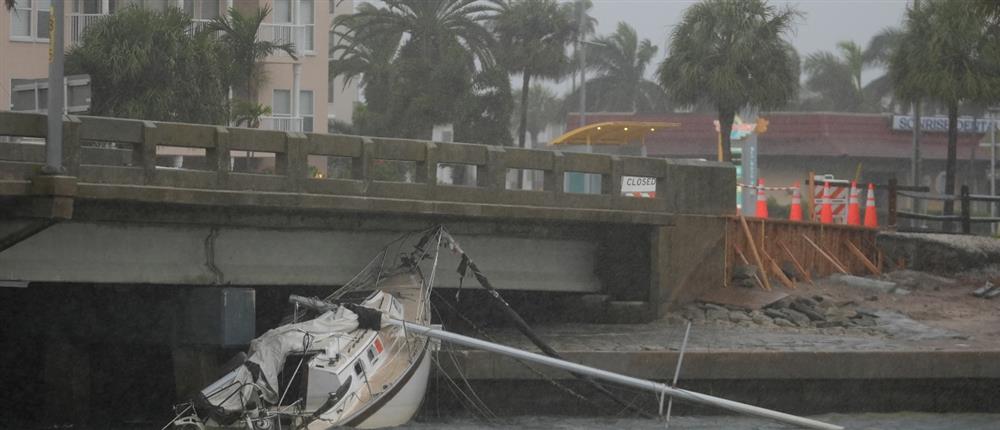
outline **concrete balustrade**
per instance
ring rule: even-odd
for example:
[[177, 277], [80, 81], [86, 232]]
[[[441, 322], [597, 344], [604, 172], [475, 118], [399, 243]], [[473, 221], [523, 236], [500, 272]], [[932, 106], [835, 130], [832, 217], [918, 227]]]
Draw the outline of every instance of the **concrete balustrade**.
[[[64, 161], [67, 175], [78, 177], [80, 198], [136, 199], [150, 202], [272, 206], [440, 214], [654, 224], [669, 224], [669, 214], [732, 214], [736, 182], [733, 167], [719, 163], [562, 152], [469, 144], [276, 131], [84, 116], [67, 116], [64, 125]], [[0, 143], [0, 193], [10, 195], [28, 193], [24, 184], [37, 174], [45, 156], [41, 145], [25, 143]], [[37, 114], [0, 112], [0, 136], [46, 137], [45, 116]], [[195, 167], [169, 168], [156, 166], [157, 148], [166, 146], [204, 151], [204, 162]], [[349, 178], [312, 178], [309, 173], [309, 156], [341, 157], [350, 160]], [[232, 151], [274, 154], [273, 173], [233, 172]], [[411, 162], [417, 167], [412, 182], [377, 181], [371, 174], [380, 160]], [[622, 176], [639, 176], [657, 178], [657, 198], [645, 199], [621, 196]], [[439, 184], [438, 163], [476, 166], [476, 183], [464, 185]], [[564, 182], [567, 171], [601, 175], [601, 190], [597, 194], [564, 193]], [[507, 169], [530, 169], [544, 172], [543, 190], [507, 189]], [[92, 142], [116, 144], [93, 147]]]

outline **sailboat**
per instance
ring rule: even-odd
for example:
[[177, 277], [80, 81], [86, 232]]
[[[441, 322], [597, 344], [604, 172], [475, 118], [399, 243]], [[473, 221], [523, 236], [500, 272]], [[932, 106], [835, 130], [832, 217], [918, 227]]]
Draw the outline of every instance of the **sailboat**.
[[398, 426], [412, 419], [422, 402], [429, 378], [432, 354], [438, 344], [425, 336], [416, 335], [389, 323], [390, 318], [418, 321], [430, 325], [430, 299], [443, 229], [432, 229], [420, 235], [412, 251], [394, 256], [389, 255], [390, 250], [399, 250], [411, 235], [388, 245], [350, 282], [324, 299], [290, 296], [294, 309], [287, 323], [268, 331], [252, 341], [248, 351], [235, 368], [197, 394], [172, 423], [175, 429], [242, 428], [250, 430], [281, 428], [320, 430], [338, 427], [376, 428]]
[[[404, 425], [417, 413], [426, 390], [436, 342], [444, 341], [512, 357], [523, 361], [562, 369], [577, 375], [649, 391], [659, 397], [661, 408], [666, 397], [705, 404], [739, 413], [763, 417], [805, 428], [839, 430], [840, 426], [707, 395], [566, 361], [544, 344], [543, 355], [453, 333], [431, 324], [430, 299], [441, 249], [449, 249], [462, 259], [458, 271], [464, 279], [469, 271], [498, 302], [509, 307], [471, 259], [441, 226], [421, 233], [413, 250], [391, 258], [388, 251], [404, 249], [400, 244], [390, 244], [345, 286], [324, 299], [290, 296], [294, 311], [288, 323], [269, 331], [251, 343], [249, 353], [236, 368], [206, 388], [173, 421], [174, 428], [203, 430], [212, 427], [231, 427], [258, 430], [277, 428], [324, 430], [336, 427], [378, 428]], [[366, 291], [362, 300], [351, 300], [351, 296]]]

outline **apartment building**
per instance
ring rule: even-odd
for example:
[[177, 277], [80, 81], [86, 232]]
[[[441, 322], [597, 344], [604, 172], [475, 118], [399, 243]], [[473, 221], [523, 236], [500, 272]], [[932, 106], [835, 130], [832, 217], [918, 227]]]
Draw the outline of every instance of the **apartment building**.
[[[149, 9], [179, 8], [191, 15], [195, 29], [224, 14], [231, 7], [248, 14], [260, 7], [270, 6], [272, 11], [258, 33], [259, 38], [280, 43], [294, 43], [299, 53], [297, 60], [282, 52], [270, 56], [264, 60], [265, 79], [258, 91], [258, 102], [272, 107], [272, 114], [262, 119], [261, 127], [279, 130], [314, 132], [327, 132], [327, 118], [350, 122], [354, 102], [357, 98], [357, 86], [344, 87], [339, 80], [331, 83], [328, 78], [330, 27], [334, 14], [353, 13], [353, 0], [65, 0], [65, 41], [67, 50], [80, 41], [86, 28], [101, 19], [131, 5], [140, 5]], [[48, 44], [48, 21], [53, 0], [17, 0], [16, 8], [12, 12], [0, 7], [0, 110], [45, 111]], [[67, 77], [66, 105], [69, 112], [85, 112], [89, 102], [89, 87], [85, 76]]]

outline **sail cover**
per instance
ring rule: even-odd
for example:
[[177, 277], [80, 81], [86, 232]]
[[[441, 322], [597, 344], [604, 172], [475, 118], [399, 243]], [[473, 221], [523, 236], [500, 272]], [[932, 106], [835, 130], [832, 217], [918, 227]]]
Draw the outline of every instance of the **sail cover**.
[[293, 324], [284, 325], [271, 330], [251, 342], [248, 358], [245, 363], [200, 392], [198, 409], [205, 410], [217, 421], [224, 425], [239, 417], [240, 412], [248, 408], [248, 403], [257, 397], [253, 395], [253, 390], [258, 390], [261, 398], [274, 405], [279, 401], [278, 377], [287, 356], [291, 353], [308, 351], [315, 342], [334, 336], [345, 334], [358, 328], [358, 315], [345, 307], [340, 306], [313, 319]]

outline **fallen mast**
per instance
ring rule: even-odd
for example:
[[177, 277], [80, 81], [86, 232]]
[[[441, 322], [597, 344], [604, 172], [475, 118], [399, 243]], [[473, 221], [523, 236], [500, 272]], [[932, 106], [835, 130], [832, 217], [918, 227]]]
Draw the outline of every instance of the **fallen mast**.
[[399, 326], [408, 331], [432, 338], [541, 364], [623, 385], [654, 392], [661, 396], [670, 396], [696, 403], [709, 405], [744, 414], [758, 416], [806, 428], [825, 430], [842, 430], [843, 427], [827, 423], [699, 393], [672, 387], [668, 385], [599, 369], [478, 339], [397, 319], [384, 318], [385, 322]]

